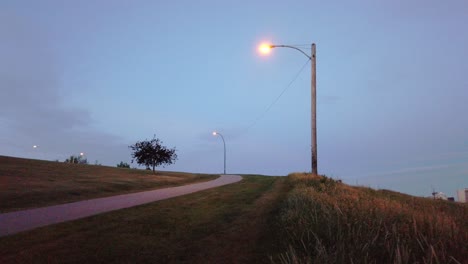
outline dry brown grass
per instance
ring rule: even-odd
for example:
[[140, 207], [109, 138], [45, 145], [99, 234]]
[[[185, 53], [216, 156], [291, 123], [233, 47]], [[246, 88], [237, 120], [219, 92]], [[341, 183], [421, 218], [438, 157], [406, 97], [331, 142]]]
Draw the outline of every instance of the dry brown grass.
[[278, 257], [278, 261], [285, 263], [468, 263], [468, 206], [445, 201], [435, 201], [430, 199], [414, 197], [386, 190], [378, 191], [369, 188], [353, 187], [340, 183], [326, 177], [293, 174], [288, 177], [293, 189], [283, 208], [281, 219], [285, 233], [289, 238], [286, 252]]
[[91, 165], [74, 164], [0, 156], [0, 202], [0, 212], [4, 212], [88, 199], [172, 186], [204, 181], [216, 178], [218, 176], [171, 172], [157, 172], [156, 176], [150, 171]]

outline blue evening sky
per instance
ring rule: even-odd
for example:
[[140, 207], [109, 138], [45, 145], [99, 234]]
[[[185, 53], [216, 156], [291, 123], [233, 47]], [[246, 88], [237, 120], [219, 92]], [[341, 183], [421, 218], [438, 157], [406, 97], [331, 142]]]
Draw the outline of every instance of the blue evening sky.
[[[129, 144], [156, 136], [168, 146], [178, 148], [179, 161], [166, 170], [214, 173], [223, 172], [223, 145], [221, 139], [210, 134], [215, 130], [223, 134], [227, 142], [227, 173], [254, 173], [272, 175], [286, 175], [291, 172], [310, 170], [310, 64], [305, 56], [292, 49], [274, 49], [269, 56], [260, 56], [256, 49], [261, 42], [296, 45], [309, 54], [311, 42], [317, 43], [317, 112], [319, 172], [352, 183], [428, 196], [433, 188], [454, 197], [456, 189], [468, 187], [468, 2], [464, 0], [328, 1], [122, 1], [1, 0], [0, 8], [0, 155], [56, 160], [64, 160], [68, 155], [84, 152], [90, 162], [113, 166], [121, 161], [131, 162]], [[287, 88], [279, 100], [265, 113], [281, 92]]]

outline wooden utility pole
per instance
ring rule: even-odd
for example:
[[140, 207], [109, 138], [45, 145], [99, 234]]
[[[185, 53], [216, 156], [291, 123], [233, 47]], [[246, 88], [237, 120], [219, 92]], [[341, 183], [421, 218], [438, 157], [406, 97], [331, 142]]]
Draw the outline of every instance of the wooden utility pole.
[[311, 162], [312, 174], [318, 174], [317, 157], [317, 142], [316, 119], [316, 46], [314, 42], [311, 47], [311, 104]]

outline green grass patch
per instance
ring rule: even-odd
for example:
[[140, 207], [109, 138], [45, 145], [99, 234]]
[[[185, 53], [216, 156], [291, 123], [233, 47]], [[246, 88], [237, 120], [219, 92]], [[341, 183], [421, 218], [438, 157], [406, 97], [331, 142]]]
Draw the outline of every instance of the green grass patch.
[[468, 205], [445, 201], [414, 197], [386, 190], [378, 191], [367, 188], [349, 186], [326, 177], [298, 174], [291, 174], [287, 179], [292, 190], [282, 206], [280, 215], [281, 231], [286, 239], [283, 245], [283, 253], [274, 257], [275, 263], [468, 263]]
[[166, 172], [158, 171], [155, 175], [151, 172], [143, 170], [79, 164], [74, 164], [0, 156], [0, 212], [6, 212], [76, 201], [127, 193], [187, 184], [215, 179], [219, 175], [209, 175], [173, 172]]
[[188, 195], [149, 204], [103, 214], [83, 219], [42, 228], [7, 237], [0, 238], [0, 263], [174, 263], [269, 263], [269, 256], [276, 252], [279, 239], [274, 231], [277, 227], [272, 219], [277, 219], [278, 205], [287, 192], [287, 186], [283, 184], [284, 178], [252, 176], [247, 176], [241, 182], [203, 191]]

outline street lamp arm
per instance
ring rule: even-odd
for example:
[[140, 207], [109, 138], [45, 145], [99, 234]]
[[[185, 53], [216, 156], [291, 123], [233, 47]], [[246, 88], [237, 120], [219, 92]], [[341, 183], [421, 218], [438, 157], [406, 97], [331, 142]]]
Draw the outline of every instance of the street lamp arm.
[[224, 145], [225, 143], [225, 141], [223, 135], [217, 132], [217, 136], [218, 135], [222, 138]]
[[287, 48], [291, 48], [297, 50], [303, 54], [308, 58], [311, 60], [312, 59], [311, 56], [310, 56], [302, 50], [296, 47], [287, 45], [271, 45], [270, 48], [282, 47]]
[[215, 136], [219, 135], [221, 138], [223, 142], [224, 150], [224, 174], [226, 174], [226, 145], [225, 140], [222, 134], [218, 132], [213, 132], [214, 137]]

